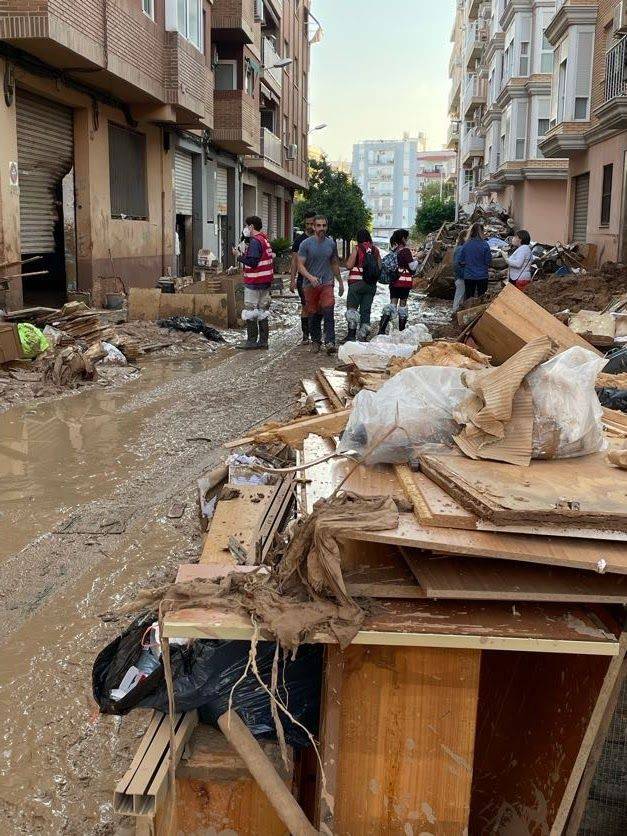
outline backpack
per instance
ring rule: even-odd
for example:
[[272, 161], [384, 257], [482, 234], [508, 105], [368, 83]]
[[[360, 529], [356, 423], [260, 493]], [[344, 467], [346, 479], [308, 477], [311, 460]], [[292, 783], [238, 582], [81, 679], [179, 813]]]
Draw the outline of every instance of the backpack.
[[398, 277], [399, 272], [398, 259], [396, 251], [391, 251], [384, 257], [378, 281], [384, 284], [388, 285], [394, 282]]
[[373, 250], [369, 248], [364, 254], [362, 269], [363, 280], [367, 283], [372, 285], [376, 285], [379, 279], [381, 272], [378, 262]]

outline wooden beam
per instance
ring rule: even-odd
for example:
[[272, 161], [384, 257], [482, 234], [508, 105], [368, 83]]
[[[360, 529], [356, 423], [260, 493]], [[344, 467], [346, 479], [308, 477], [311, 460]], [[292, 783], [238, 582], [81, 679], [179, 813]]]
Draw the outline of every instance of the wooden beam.
[[227, 449], [231, 449], [242, 446], [255, 443], [264, 443], [279, 440], [290, 446], [300, 448], [303, 442], [309, 434], [315, 434], [325, 438], [331, 437], [340, 433], [345, 429], [351, 410], [347, 409], [323, 415], [318, 415], [278, 426], [270, 430], [262, 431], [252, 435], [229, 442], [224, 445]]

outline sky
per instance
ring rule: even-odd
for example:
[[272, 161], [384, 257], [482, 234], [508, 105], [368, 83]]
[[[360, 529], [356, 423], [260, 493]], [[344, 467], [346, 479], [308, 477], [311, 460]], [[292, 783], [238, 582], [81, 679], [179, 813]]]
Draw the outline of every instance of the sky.
[[322, 149], [331, 160], [351, 160], [353, 143], [362, 139], [401, 138], [406, 130], [413, 136], [422, 130], [426, 133], [428, 150], [444, 147], [448, 122], [450, 35], [454, 20], [455, 0], [311, 0], [311, 11], [322, 24], [324, 35], [322, 41], [312, 45], [310, 78], [311, 126], [327, 122], [328, 128], [310, 134], [310, 144]]

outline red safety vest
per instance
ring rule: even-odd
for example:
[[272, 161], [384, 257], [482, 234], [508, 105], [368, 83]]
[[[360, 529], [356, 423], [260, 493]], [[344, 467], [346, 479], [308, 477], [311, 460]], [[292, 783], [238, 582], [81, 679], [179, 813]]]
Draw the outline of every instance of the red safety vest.
[[398, 278], [394, 281], [390, 283], [390, 286], [394, 288], [413, 288], [414, 276], [409, 269], [405, 268], [403, 269], [399, 268], [399, 274]]
[[365, 256], [367, 252], [372, 251], [377, 255], [378, 252], [376, 247], [372, 244], [367, 242], [358, 245], [356, 262], [354, 267], [349, 271], [348, 282], [350, 284], [363, 280], [363, 264], [365, 260]]
[[244, 283], [249, 286], [255, 286], [270, 285], [274, 278], [274, 254], [269, 242], [265, 234], [261, 232], [256, 232], [253, 237], [261, 245], [262, 251], [261, 259], [256, 267], [244, 265]]

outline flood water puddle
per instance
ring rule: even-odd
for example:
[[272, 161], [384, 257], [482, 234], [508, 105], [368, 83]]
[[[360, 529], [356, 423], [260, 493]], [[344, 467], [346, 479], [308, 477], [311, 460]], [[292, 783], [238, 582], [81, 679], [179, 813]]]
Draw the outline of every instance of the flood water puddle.
[[117, 387], [89, 389], [74, 396], [38, 403], [30, 403], [11, 409], [0, 415], [0, 560], [22, 548], [34, 538], [58, 525], [73, 507], [110, 494], [134, 465], [143, 458], [135, 443], [146, 421], [173, 400], [171, 392], [161, 397], [152, 397], [143, 402], [141, 397], [175, 377], [184, 377], [204, 370], [220, 361], [220, 353], [210, 356], [149, 357], [142, 364], [142, 375]]

